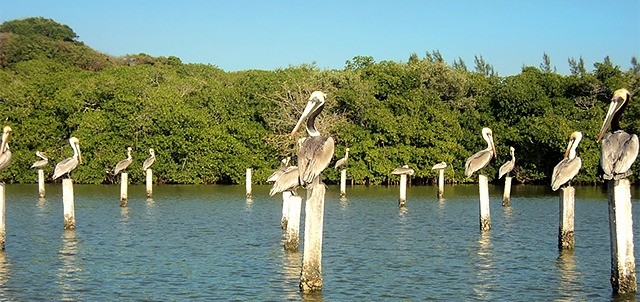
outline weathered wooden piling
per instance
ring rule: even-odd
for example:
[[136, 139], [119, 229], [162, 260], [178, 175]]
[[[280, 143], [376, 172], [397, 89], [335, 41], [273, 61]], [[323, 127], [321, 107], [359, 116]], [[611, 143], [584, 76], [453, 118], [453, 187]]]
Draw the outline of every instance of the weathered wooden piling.
[[342, 169], [341, 172], [340, 191], [340, 197], [346, 197], [346, 169]]
[[73, 183], [72, 179], [63, 179], [62, 184], [63, 202], [64, 224], [64, 229], [67, 230], [76, 229], [75, 215], [74, 196]]
[[307, 198], [305, 208], [305, 229], [304, 240], [303, 263], [300, 282], [300, 289], [304, 292], [310, 292], [317, 291], [322, 289], [322, 267], [321, 263], [322, 257], [322, 248], [323, 226], [325, 188], [325, 187], [319, 180], [318, 176], [307, 190]]
[[562, 194], [560, 195], [559, 210], [559, 222], [558, 245], [559, 250], [569, 250], [574, 248], [574, 215], [575, 193], [575, 188], [570, 186], [562, 188]]
[[610, 235], [611, 257], [611, 283], [614, 292], [621, 294], [632, 293], [637, 292], [637, 282], [636, 278], [635, 265], [632, 220], [632, 213], [630, 183], [628, 179], [625, 178], [617, 180], [612, 180], [608, 181], [608, 200]]
[[292, 192], [290, 191], [283, 191], [282, 194], [282, 208], [281, 229], [286, 230], [288, 225], [291, 202]]
[[284, 249], [290, 251], [297, 251], [299, 247], [299, 230], [302, 199], [302, 197], [290, 195], [288, 199], [289, 199], [288, 216], [289, 217], [286, 228], [285, 236]]
[[5, 184], [2, 182], [0, 182], [0, 248], [1, 250], [5, 250], [6, 231], [5, 226], [5, 217], [6, 201]]
[[251, 198], [252, 196], [252, 190], [251, 186], [252, 176], [252, 170], [251, 168], [247, 168], [246, 171], [246, 185], [245, 183], [246, 189], [246, 196], [247, 198]]
[[505, 182], [503, 194], [503, 200], [502, 205], [505, 206], [510, 206], [510, 195], [511, 189], [512, 177], [510, 176], [506, 176], [505, 178]]
[[488, 183], [488, 179], [486, 175], [479, 174], [479, 189], [480, 201], [479, 212], [480, 227], [481, 231], [486, 231], [491, 229], [490, 209], [489, 198]]
[[152, 169], [147, 169], [146, 172], [146, 194], [147, 198], [152, 198], [153, 196], [153, 174]]
[[122, 207], [126, 207], [128, 203], [128, 173], [121, 173], [121, 183], [120, 202], [120, 206]]
[[440, 199], [444, 198], [444, 181], [445, 183], [444, 174], [444, 169], [437, 169], [439, 170], [438, 183], [438, 187], [437, 198]]
[[405, 174], [401, 174], [400, 176], [400, 180], [399, 199], [399, 206], [401, 207], [405, 207], [406, 205], [406, 191], [407, 179], [407, 175]]
[[44, 172], [42, 169], [38, 169], [38, 186], [39, 196], [40, 198], [44, 198], [45, 196], [45, 183]]

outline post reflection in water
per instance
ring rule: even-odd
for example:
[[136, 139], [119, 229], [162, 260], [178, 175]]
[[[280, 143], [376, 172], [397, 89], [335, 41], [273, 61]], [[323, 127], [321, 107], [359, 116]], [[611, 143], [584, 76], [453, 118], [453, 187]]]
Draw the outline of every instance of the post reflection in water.
[[577, 296], [580, 296], [582, 289], [579, 282], [580, 274], [576, 272], [576, 265], [574, 257], [574, 250], [561, 250], [557, 259], [556, 264], [559, 276], [558, 291], [558, 295], [567, 295], [557, 300], [558, 301], [574, 301]]
[[493, 260], [494, 258], [492, 245], [489, 231], [481, 232], [480, 237], [477, 242], [478, 244], [477, 261], [475, 264], [476, 277], [475, 284], [473, 288], [474, 294], [478, 299], [485, 300], [493, 300], [491, 293], [492, 284], [496, 281], [497, 275], [495, 277]]
[[5, 251], [0, 251], [0, 292], [1, 296], [7, 297], [4, 293], [6, 290], [5, 285], [8, 281], [10, 279], [11, 273], [10, 267], [11, 265], [7, 258], [7, 255]]
[[60, 288], [60, 292], [62, 293], [62, 300], [72, 300], [76, 297], [72, 293], [77, 293], [81, 285], [81, 277], [80, 275], [83, 269], [78, 260], [77, 254], [79, 248], [75, 230], [65, 230], [62, 236], [62, 246], [58, 253], [60, 262], [63, 265], [58, 269], [57, 278], [57, 283]]
[[149, 206], [151, 206], [155, 205], [155, 202], [153, 198], [152, 197], [148, 197], [146, 200], [146, 204]]
[[244, 208], [246, 212], [250, 212], [252, 211], [253, 203], [253, 199], [249, 197], [250, 198], [246, 198], [246, 203]]
[[295, 251], [283, 251], [282, 260], [283, 260], [282, 267], [282, 271], [283, 279], [287, 281], [282, 283], [283, 291], [285, 295], [281, 301], [295, 301], [300, 299], [300, 292], [291, 290], [299, 283], [300, 278], [302, 263], [302, 253]]

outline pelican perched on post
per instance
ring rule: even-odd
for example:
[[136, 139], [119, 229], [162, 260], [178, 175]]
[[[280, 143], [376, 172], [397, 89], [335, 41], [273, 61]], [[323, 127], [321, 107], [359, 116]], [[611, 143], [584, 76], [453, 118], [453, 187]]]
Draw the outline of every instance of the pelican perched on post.
[[287, 166], [275, 179], [273, 185], [269, 193], [270, 196], [286, 191], [291, 191], [292, 195], [297, 195], [296, 190], [300, 186], [299, 177], [299, 171], [297, 166]]
[[78, 138], [74, 137], [69, 138], [69, 142], [73, 151], [73, 156], [65, 159], [61, 161], [56, 165], [52, 179], [54, 180], [67, 173], [67, 177], [70, 177], [70, 173], [76, 168], [79, 163], [82, 163], [82, 160], [80, 148], [80, 144]]
[[564, 157], [555, 167], [552, 174], [551, 186], [554, 192], [564, 184], [571, 181], [579, 171], [581, 167], [581, 159], [577, 155], [576, 150], [582, 138], [582, 133], [577, 131], [572, 133]]
[[306, 128], [308, 136], [301, 144], [297, 154], [298, 158], [298, 168], [300, 179], [300, 185], [306, 186], [314, 181], [329, 164], [333, 156], [334, 148], [334, 141], [332, 137], [328, 136], [323, 136], [315, 127], [315, 120], [324, 107], [326, 94], [320, 91], [314, 91], [311, 95], [304, 110], [290, 136], [293, 137], [306, 119]]
[[498, 179], [502, 178], [505, 175], [507, 175], [514, 169], [515, 165], [515, 154], [514, 156], [515, 149], [511, 146], [510, 149], [511, 160], [503, 164], [499, 169]]
[[[143, 171], [145, 171], [151, 167], [155, 161], [155, 159], [156, 159], [154, 150], [151, 147], [149, 150], [150, 157], [146, 159], [143, 163], [142, 168]], [[132, 148], [128, 148], [129, 152], [128, 159], [130, 159], [130, 149]]]
[[0, 146], [0, 170], [1, 170], [7, 167], [11, 162], [11, 157], [12, 153], [9, 149], [8, 141], [12, 130], [10, 126], [5, 126], [3, 129], [2, 138]]
[[480, 151], [474, 154], [466, 160], [465, 167], [465, 176], [469, 177], [475, 172], [487, 166], [491, 160], [497, 153], [494, 145], [492, 131], [490, 128], [482, 128], [482, 135], [488, 145], [486, 149]]
[[441, 162], [437, 164], [435, 164], [432, 168], [432, 170], [436, 170], [445, 169], [447, 166], [446, 162], [442, 161], [444, 162]]
[[345, 152], [345, 156], [337, 161], [335, 164], [334, 168], [337, 170], [343, 168], [345, 168], [348, 163], [348, 157], [350, 149], [348, 148], [346, 148]]
[[266, 180], [268, 182], [275, 182], [284, 172], [289, 166], [290, 157], [286, 157], [281, 160], [279, 168], [270, 175]]
[[391, 173], [391, 174], [396, 175], [401, 175], [405, 174], [410, 176], [414, 174], [416, 172], [412, 169], [408, 167], [410, 166], [406, 165], [403, 165], [402, 167], [394, 169]]
[[38, 151], [36, 151], [35, 155], [42, 159], [33, 163], [31, 167], [32, 168], [40, 168], [45, 166], [48, 164], [48, 160], [46, 156], [47, 155], [42, 152]]
[[112, 174], [115, 175], [116, 175], [126, 168], [130, 165], [132, 161], [132, 158], [131, 153], [132, 149], [133, 148], [129, 147], [127, 149], [127, 158], [117, 163]]
[[[602, 177], [606, 180], [625, 178], [632, 174], [630, 168], [636, 159], [639, 151], [639, 142], [636, 134], [630, 134], [621, 129], [619, 122], [623, 112], [627, 106], [630, 98], [630, 93], [625, 89], [619, 89], [614, 92], [608, 111], [597, 139], [597, 141], [602, 140], [600, 163], [604, 173]], [[612, 132], [605, 134], [610, 125]]]

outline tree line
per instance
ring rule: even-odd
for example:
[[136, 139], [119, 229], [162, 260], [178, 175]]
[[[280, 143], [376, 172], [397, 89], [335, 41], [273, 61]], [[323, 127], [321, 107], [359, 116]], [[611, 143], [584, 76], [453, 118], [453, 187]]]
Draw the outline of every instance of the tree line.
[[[321, 132], [330, 134], [336, 141], [336, 160], [344, 155], [345, 148], [350, 147], [349, 177], [355, 184], [386, 184], [397, 180], [390, 175], [391, 170], [405, 164], [415, 169], [413, 183], [429, 183], [438, 176], [431, 166], [444, 160], [449, 165], [445, 171], [447, 179], [459, 182], [476, 181], [464, 177], [464, 162], [471, 154], [486, 147], [480, 133], [482, 127], [492, 128], [498, 155], [486, 170], [490, 178], [495, 180], [498, 167], [509, 159], [509, 146], [516, 149], [516, 168], [512, 174], [519, 183], [549, 184], [552, 168], [562, 159], [570, 133], [581, 130], [585, 137], [577, 150], [584, 166], [573, 183], [595, 184], [600, 182], [598, 169], [599, 145], [595, 140], [614, 90], [625, 87], [635, 95], [640, 87], [640, 65], [634, 57], [630, 70], [622, 70], [607, 57], [588, 70], [582, 59], [568, 58], [571, 75], [557, 75], [547, 54], [543, 54], [540, 66], [524, 66], [518, 75], [500, 77], [480, 55], [475, 57], [473, 70], [461, 58], [448, 65], [438, 51], [427, 52], [423, 57], [411, 53], [406, 62], [379, 61], [367, 56], [354, 57], [338, 70], [321, 69], [310, 63], [271, 70], [252, 70], [229, 72], [208, 64], [184, 64], [178, 57], [154, 57], [144, 54], [115, 57], [98, 52], [81, 42], [70, 27], [45, 18], [29, 18], [5, 22], [0, 27], [0, 109], [4, 124], [14, 128], [10, 143], [13, 154], [12, 166], [0, 172], [0, 179], [12, 183], [35, 183], [35, 172], [29, 169], [37, 150], [45, 151], [54, 163], [72, 154], [66, 139], [74, 135], [80, 139], [83, 161], [73, 174], [74, 181], [91, 184], [112, 183], [117, 180], [109, 173], [118, 161], [125, 158], [127, 146], [134, 149], [134, 162], [129, 169], [132, 182], [142, 183], [145, 178], [140, 168], [149, 148], [156, 150], [155, 178], [158, 183], [195, 184], [232, 184], [244, 182], [245, 168], [253, 168], [254, 179], [263, 180], [276, 168], [283, 157], [295, 157], [296, 140], [288, 137], [311, 91], [321, 90], [328, 94], [327, 103], [316, 124]], [[639, 104], [632, 99], [622, 121], [622, 127], [631, 133], [639, 133]], [[334, 183], [340, 178], [337, 171], [326, 169], [325, 182]], [[53, 172], [52, 164], [45, 171]]]

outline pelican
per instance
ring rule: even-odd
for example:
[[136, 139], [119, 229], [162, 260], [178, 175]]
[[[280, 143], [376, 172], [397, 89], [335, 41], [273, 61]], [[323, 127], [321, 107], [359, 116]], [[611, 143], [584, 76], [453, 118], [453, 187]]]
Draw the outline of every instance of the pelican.
[[299, 178], [299, 171], [297, 166], [288, 166], [274, 181], [274, 183], [269, 193], [270, 196], [286, 191], [291, 191], [293, 195], [296, 195], [296, 188], [300, 185]]
[[3, 129], [2, 138], [0, 146], [0, 170], [1, 170], [7, 167], [11, 162], [11, 157], [12, 153], [9, 149], [8, 141], [10, 136], [10, 134], [12, 131], [11, 127], [7, 126], [6, 125]]
[[348, 157], [350, 149], [348, 148], [346, 148], [344, 158], [340, 159], [336, 162], [335, 167], [334, 167], [336, 170], [342, 168], [346, 168], [347, 162], [348, 164]]
[[514, 169], [515, 165], [515, 154], [514, 156], [515, 149], [511, 146], [510, 149], [511, 160], [505, 163], [499, 168], [499, 172], [498, 179], [502, 178], [503, 176], [508, 174]]
[[116, 175], [126, 168], [130, 165], [132, 161], [132, 158], [131, 153], [132, 149], [133, 148], [129, 147], [127, 149], [127, 158], [117, 163], [112, 174], [115, 175]]
[[70, 173], [76, 168], [79, 163], [82, 163], [82, 160], [79, 140], [75, 137], [70, 137], [69, 142], [73, 151], [73, 156], [65, 159], [61, 161], [56, 165], [52, 179], [54, 180], [67, 173], [67, 177], [70, 177]]
[[47, 165], [48, 164], [48, 160], [46, 156], [43, 152], [37, 151], [36, 151], [35, 155], [42, 159], [33, 163], [31, 167], [32, 168], [41, 168]]
[[306, 118], [306, 128], [308, 136], [301, 144], [297, 154], [298, 158], [298, 167], [300, 182], [305, 187], [309, 184], [314, 181], [329, 164], [333, 156], [334, 148], [334, 141], [332, 137], [328, 136], [322, 136], [319, 131], [315, 128], [315, 120], [324, 107], [326, 94], [320, 91], [314, 91], [311, 95], [304, 110], [290, 136], [293, 138]]
[[571, 180], [578, 172], [581, 167], [581, 159], [576, 156], [576, 150], [580, 141], [582, 138], [582, 133], [577, 131], [571, 134], [568, 146], [567, 147], [564, 158], [556, 165], [553, 171], [552, 178], [551, 182], [552, 190], [555, 191], [561, 186], [566, 183], [571, 181]]
[[444, 162], [441, 162], [437, 164], [432, 167], [432, 170], [436, 170], [445, 169], [447, 166], [446, 162], [442, 161]]
[[394, 169], [391, 173], [391, 174], [396, 175], [408, 174], [409, 176], [413, 175], [415, 171], [412, 169], [410, 169], [408, 165], [403, 165], [402, 167]]
[[[145, 171], [151, 167], [155, 161], [155, 153], [153, 149], [151, 147], [149, 150], [150, 157], [146, 159], [143, 163], [142, 168], [143, 171]], [[129, 153], [131, 148], [129, 148], [128, 147]]]
[[466, 160], [465, 167], [465, 176], [469, 177], [475, 172], [487, 166], [493, 157], [497, 155], [493, 140], [492, 130], [486, 127], [482, 129], [482, 135], [488, 145], [486, 149], [480, 151], [474, 154]]
[[[603, 178], [606, 180], [626, 178], [633, 173], [629, 169], [636, 159], [639, 148], [639, 142], [636, 134], [630, 134], [621, 129], [619, 122], [623, 111], [627, 106], [631, 94], [625, 89], [620, 89], [615, 91], [603, 124], [597, 139], [597, 141], [602, 140], [600, 163], [604, 173]], [[612, 133], [605, 133], [608, 129], [611, 126]]]
[[275, 182], [284, 172], [289, 166], [290, 157], [286, 157], [281, 160], [279, 168], [275, 171], [268, 177], [266, 181], [269, 182]]

